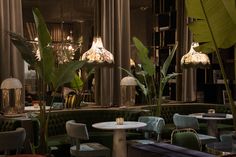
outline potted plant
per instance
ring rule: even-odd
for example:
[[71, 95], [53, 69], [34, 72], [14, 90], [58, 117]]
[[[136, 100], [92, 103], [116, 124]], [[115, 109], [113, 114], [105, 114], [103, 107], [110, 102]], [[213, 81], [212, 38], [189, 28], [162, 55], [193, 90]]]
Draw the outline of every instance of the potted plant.
[[[168, 74], [167, 72], [176, 51], [177, 47], [178, 44], [175, 44], [170, 54], [169, 55], [166, 59], [164, 63], [161, 67], [160, 74], [160, 78], [158, 83], [155, 82], [155, 77], [156, 73], [155, 66], [153, 62], [148, 56], [148, 50], [138, 38], [134, 37], [133, 36], [133, 41], [137, 50], [137, 54], [141, 62], [142, 69], [138, 72], [136, 72], [137, 77], [135, 76], [131, 73], [128, 71], [124, 69], [129, 75], [134, 77], [138, 85], [147, 99], [148, 104], [155, 104], [156, 106], [156, 111], [155, 115], [160, 117], [161, 113], [161, 107], [163, 92], [165, 87], [169, 80], [174, 78], [181, 73], [174, 73]], [[143, 77], [142, 81], [140, 81], [140, 80], [137, 76], [139, 76]]]
[[[85, 97], [85, 85], [89, 83], [86, 81], [89, 81], [90, 77], [94, 72], [94, 68], [87, 68], [89, 67], [85, 68], [87, 69], [83, 68], [84, 71], [82, 72], [86, 73], [84, 77], [82, 78], [80, 77], [78, 73], [75, 73], [74, 79], [70, 82], [64, 85], [63, 94], [63, 95], [65, 98], [65, 102], [66, 108], [73, 108], [80, 107], [82, 101], [84, 101]], [[69, 98], [72, 97], [72, 99]]]
[[[57, 91], [59, 87], [60, 87], [64, 84], [70, 82], [74, 78], [76, 70], [80, 69], [83, 66], [84, 62], [80, 61], [72, 61], [61, 64], [56, 64], [56, 57], [53, 53], [53, 50], [51, 46], [52, 42], [51, 37], [48, 30], [44, 20], [39, 10], [36, 8], [33, 9], [33, 13], [38, 35], [38, 46], [40, 54], [40, 58], [36, 56], [32, 46], [26, 39], [19, 35], [15, 33], [10, 33], [11, 40], [13, 44], [14, 44], [21, 54], [22, 58], [32, 67], [36, 70], [37, 77], [40, 82], [39, 93], [41, 94], [40, 101], [40, 111], [39, 115], [40, 129], [40, 139], [39, 146], [35, 147], [37, 153], [44, 154], [48, 154], [50, 150], [49, 149], [47, 143], [47, 133], [49, 116], [51, 111], [51, 106], [49, 111], [46, 114], [46, 108], [44, 92], [45, 92], [45, 85], [51, 89], [52, 93]], [[48, 105], [52, 106], [54, 96], [52, 95], [51, 101]]]
[[[189, 28], [192, 32], [194, 41], [199, 42], [201, 45], [194, 50], [198, 51], [202, 51], [204, 53], [215, 53], [218, 61], [224, 82], [228, 97], [229, 97], [230, 106], [233, 116], [234, 130], [236, 130], [236, 108], [229, 85], [227, 81], [227, 75], [226, 75], [222, 60], [219, 49], [221, 48], [223, 49], [232, 47], [236, 42], [236, 4], [235, 0], [185, 0], [185, 4], [187, 12], [187, 16], [194, 19], [192, 23], [188, 24]], [[236, 52], [234, 52], [235, 76], [236, 80]]]

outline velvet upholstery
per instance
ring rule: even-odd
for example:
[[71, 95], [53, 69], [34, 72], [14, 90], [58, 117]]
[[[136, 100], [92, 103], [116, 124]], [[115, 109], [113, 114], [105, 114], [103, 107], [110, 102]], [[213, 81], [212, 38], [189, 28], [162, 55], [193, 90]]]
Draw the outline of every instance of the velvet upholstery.
[[[197, 130], [199, 129], [199, 124], [197, 118], [195, 117], [190, 116], [186, 115], [181, 115], [177, 113], [176, 112], [173, 116], [173, 120], [176, 127], [178, 129], [191, 128]], [[205, 144], [218, 141], [216, 137], [204, 134], [197, 134], [199, 138], [200, 139], [202, 144]]]
[[6, 155], [7, 154], [11, 151], [13, 150], [16, 151], [16, 154], [21, 151], [21, 150], [23, 147], [24, 142], [26, 137], [26, 132], [24, 128], [17, 128], [16, 130], [8, 131], [4, 131], [0, 132], [0, 151], [4, 151]]
[[189, 129], [176, 129], [172, 132], [171, 139], [171, 144], [177, 145], [183, 147], [195, 150], [197, 150], [201, 151], [201, 142], [198, 136], [196, 131], [192, 129], [188, 128]]

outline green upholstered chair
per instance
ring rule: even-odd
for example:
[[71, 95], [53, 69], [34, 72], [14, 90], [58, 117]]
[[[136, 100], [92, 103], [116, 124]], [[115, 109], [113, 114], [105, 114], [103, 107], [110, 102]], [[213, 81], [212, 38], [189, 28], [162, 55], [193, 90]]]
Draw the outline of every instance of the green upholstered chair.
[[[163, 118], [162, 117], [150, 116], [140, 116], [138, 119], [139, 122], [143, 122], [147, 124], [146, 126], [138, 129], [137, 130], [142, 132], [144, 135], [144, 139], [141, 139], [129, 140], [129, 143], [133, 143], [148, 144], [156, 142], [159, 142], [161, 139], [161, 134], [163, 127], [164, 129], [165, 123], [165, 122]], [[152, 138], [152, 136], [153, 134], [155, 138], [156, 136], [156, 139]]]
[[185, 128], [187, 129], [176, 129], [172, 131], [171, 138], [171, 144], [172, 144], [183, 147], [195, 150], [197, 150], [201, 151], [201, 142], [198, 136], [196, 131], [195, 130], [190, 128]]
[[91, 156], [89, 157], [95, 156], [93, 157], [97, 156], [110, 157], [110, 149], [98, 143], [81, 143], [81, 140], [89, 140], [89, 137], [87, 129], [86, 124], [81, 123], [77, 123], [73, 120], [70, 120], [66, 122], [66, 130], [67, 134], [72, 140], [72, 145], [70, 148], [70, 154], [73, 156], [79, 157], [82, 156], [82, 157], [87, 156]]
[[[177, 129], [190, 128], [191, 128], [197, 131], [199, 129], [199, 125], [198, 121], [196, 117], [194, 117], [187, 115], [183, 115], [176, 113], [173, 116], [173, 121]], [[197, 134], [202, 144], [205, 144], [213, 142], [217, 142], [219, 140], [216, 137], [208, 135], [203, 134], [199, 134], [199, 133]]]

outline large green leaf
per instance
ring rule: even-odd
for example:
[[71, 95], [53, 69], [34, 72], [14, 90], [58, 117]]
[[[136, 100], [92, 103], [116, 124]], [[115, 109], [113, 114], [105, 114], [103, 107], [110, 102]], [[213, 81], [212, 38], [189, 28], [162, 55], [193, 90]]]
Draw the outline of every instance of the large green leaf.
[[[146, 86], [140, 82], [132, 73], [127, 70], [123, 68], [120, 68], [123, 70], [130, 76], [134, 78], [137, 84], [140, 88], [145, 96], [147, 96], [148, 92], [148, 88], [144, 87]], [[144, 77], [146, 76], [144, 75], [143, 75]]]
[[54, 72], [55, 62], [55, 58], [53, 55], [53, 51], [51, 46], [52, 40], [51, 42], [51, 37], [48, 30], [45, 22], [40, 12], [36, 7], [34, 10], [33, 8], [33, 13], [36, 26], [38, 33], [38, 43], [41, 57], [40, 64], [39, 62], [40, 67], [38, 70], [39, 73], [45, 82], [49, 84], [51, 82], [52, 76]]
[[145, 71], [149, 74], [147, 75], [153, 76], [155, 73], [155, 67], [153, 63], [149, 57], [148, 56], [148, 49], [144, 46], [140, 40], [135, 37], [133, 37], [133, 41], [137, 49], [138, 49], [137, 54], [142, 64], [144, 71]]
[[71, 88], [77, 91], [78, 91], [82, 90], [84, 82], [83, 84], [83, 82], [79, 75], [75, 73], [74, 78], [71, 82], [70, 85]]
[[56, 69], [52, 80], [53, 88], [56, 89], [62, 85], [66, 83], [71, 82], [74, 77], [75, 73], [76, 70], [81, 68], [84, 64], [84, 62], [82, 61], [72, 61], [64, 64], [60, 64]]
[[162, 86], [162, 92], [164, 89], [166, 84], [169, 80], [173, 79], [179, 75], [181, 75], [181, 73], [171, 73], [173, 74], [169, 74], [161, 80]]
[[[215, 51], [214, 40], [212, 39], [211, 32], [218, 48], [228, 48], [232, 46], [236, 43], [236, 19], [235, 14], [231, 15], [228, 13], [235, 13], [236, 6], [235, 5], [235, 0], [185, 0], [186, 7], [188, 16], [194, 19], [192, 23], [188, 25], [193, 34], [194, 41], [201, 43], [203, 43], [199, 46], [198, 50], [200, 50], [203, 52], [211, 52]], [[204, 10], [209, 23], [209, 25], [208, 25], [204, 14]]]
[[179, 43], [176, 43], [171, 51], [171, 52], [165, 61], [161, 70], [162, 75], [165, 77], [167, 73], [169, 67], [173, 58], [177, 48], [178, 44]]
[[16, 47], [21, 54], [21, 57], [29, 64], [33, 66], [35, 65], [37, 61], [36, 58], [34, 51], [33, 53], [33, 48], [32, 44], [31, 44], [24, 38], [20, 35], [12, 32], [9, 32], [10, 37], [11, 41]]

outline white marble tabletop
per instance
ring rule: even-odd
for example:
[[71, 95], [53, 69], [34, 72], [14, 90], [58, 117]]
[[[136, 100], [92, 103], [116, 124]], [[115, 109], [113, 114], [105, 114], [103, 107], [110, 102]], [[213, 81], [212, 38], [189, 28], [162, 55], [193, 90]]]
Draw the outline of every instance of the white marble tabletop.
[[217, 116], [217, 113], [216, 116], [205, 116], [203, 115], [207, 113], [194, 113], [189, 115], [195, 117], [199, 119], [212, 120], [221, 120], [232, 119], [233, 118], [232, 114], [225, 114], [225, 116]]
[[[40, 107], [38, 106], [36, 107], [32, 106], [25, 106], [24, 109], [26, 111], [39, 111], [40, 109]], [[49, 110], [50, 108], [50, 106], [46, 106], [46, 110]]]
[[125, 122], [121, 125], [116, 124], [116, 122], [114, 121], [109, 121], [111, 122], [106, 122], [96, 123], [92, 125], [94, 128], [107, 130], [111, 130], [126, 129], [133, 129], [142, 127], [146, 126], [146, 123], [134, 121], [123, 121]]

